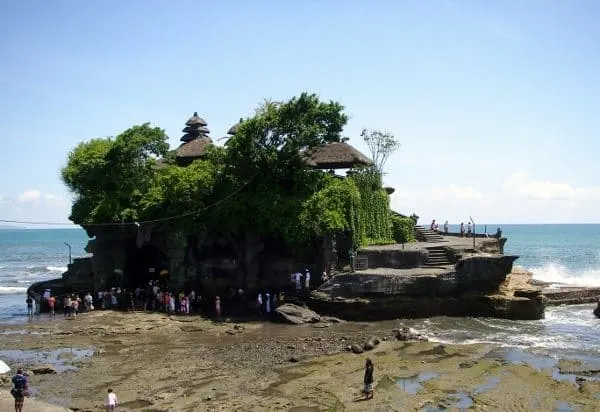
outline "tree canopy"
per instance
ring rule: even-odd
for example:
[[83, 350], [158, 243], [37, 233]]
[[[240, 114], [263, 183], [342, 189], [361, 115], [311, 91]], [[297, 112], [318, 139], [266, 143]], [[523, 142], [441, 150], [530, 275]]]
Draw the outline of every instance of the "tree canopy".
[[[392, 238], [388, 195], [381, 187], [381, 179], [367, 171], [357, 171], [347, 180], [307, 167], [304, 156], [309, 150], [319, 145], [342, 141], [342, 131], [348, 119], [343, 106], [336, 102], [321, 101], [316, 95], [304, 93], [285, 102], [267, 101], [259, 107], [254, 116], [240, 124], [236, 133], [223, 147], [212, 146], [204, 157], [185, 167], [176, 166], [174, 151], [170, 152], [164, 131], [146, 124], [132, 127], [114, 138], [93, 139], [80, 144], [68, 155], [67, 164], [62, 170], [62, 179], [76, 197], [70, 218], [77, 224], [90, 225], [101, 223], [157, 220], [180, 216], [167, 222], [191, 233], [201, 229], [212, 229], [234, 236], [245, 233], [280, 237], [286, 241], [304, 243], [318, 236], [345, 231], [353, 231], [356, 247], [369, 241], [386, 242]], [[157, 168], [157, 158], [163, 158], [162, 166]]]

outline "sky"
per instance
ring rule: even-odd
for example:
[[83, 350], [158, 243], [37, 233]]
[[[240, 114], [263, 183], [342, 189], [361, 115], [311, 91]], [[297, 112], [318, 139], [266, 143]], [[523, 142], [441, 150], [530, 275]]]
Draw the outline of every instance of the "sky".
[[249, 117], [264, 99], [285, 100], [306, 91], [343, 104], [351, 119], [343, 133], [362, 153], [370, 154], [359, 136], [363, 128], [393, 132], [402, 145], [386, 164], [385, 184], [397, 189], [391, 197], [392, 209], [405, 214], [417, 213], [425, 224], [434, 219], [458, 223], [472, 217], [478, 223], [600, 223], [599, 139], [600, 74], [600, 3], [594, 0], [552, 1], [367, 1], [201, 1], [108, 0], [100, 1], [0, 1], [0, 145], [3, 155], [0, 164], [0, 220], [67, 222], [72, 198], [59, 178], [68, 153], [77, 143], [96, 137], [114, 136], [133, 125], [149, 122], [166, 130], [172, 147], [178, 146], [184, 124], [195, 110], [207, 121], [213, 140], [220, 138], [241, 117]]

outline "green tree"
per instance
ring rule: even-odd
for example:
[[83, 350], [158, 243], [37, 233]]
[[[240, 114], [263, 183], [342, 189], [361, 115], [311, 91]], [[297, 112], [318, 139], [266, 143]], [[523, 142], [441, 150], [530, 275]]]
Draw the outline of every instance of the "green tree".
[[393, 134], [376, 130], [371, 130], [363, 129], [361, 135], [361, 136], [367, 145], [369, 149], [375, 166], [380, 173], [383, 174], [385, 165], [391, 154], [398, 150], [400, 146], [400, 144]]
[[211, 203], [215, 183], [219, 173], [215, 164], [208, 160], [196, 160], [186, 167], [171, 167], [161, 170], [155, 175], [153, 183], [141, 199], [139, 203], [139, 212], [142, 220], [150, 220], [181, 216], [183, 216], [165, 221], [169, 227], [177, 227], [190, 232], [201, 222], [205, 220], [210, 211], [205, 212], [201, 209]]
[[75, 196], [75, 200], [70, 219], [79, 224], [121, 221], [137, 219], [138, 213], [136, 206], [143, 195], [152, 184], [155, 171], [156, 157], [165, 155], [168, 149], [167, 137], [161, 128], [152, 128], [146, 123], [126, 130], [115, 138], [94, 139], [80, 144], [68, 155], [67, 164], [61, 171], [62, 179]]
[[298, 217], [302, 210], [303, 201], [324, 185], [323, 173], [307, 169], [303, 154], [307, 150], [318, 145], [340, 141], [342, 130], [348, 119], [343, 112], [343, 106], [334, 102], [322, 102], [316, 95], [304, 93], [286, 102], [265, 102], [257, 111], [255, 115], [241, 124], [236, 133], [229, 141], [223, 159], [224, 171], [221, 183], [221, 194], [230, 193], [245, 183], [249, 187], [235, 196], [226, 208], [220, 208], [214, 221], [222, 228], [227, 227], [233, 231], [246, 230], [257, 234], [280, 233], [292, 238], [298, 235]]

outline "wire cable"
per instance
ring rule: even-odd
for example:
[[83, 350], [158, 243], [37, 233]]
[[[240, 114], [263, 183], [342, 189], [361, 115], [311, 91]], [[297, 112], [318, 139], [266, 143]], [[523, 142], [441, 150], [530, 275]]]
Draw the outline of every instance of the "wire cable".
[[[165, 221], [175, 220], [181, 218], [194, 215], [206, 210], [210, 209], [226, 201], [240, 192], [250, 184], [256, 177], [260, 173], [255, 173], [248, 181], [232, 192], [223, 198], [211, 204], [196, 210], [178, 215], [163, 218], [144, 221], [126, 222], [115, 222], [97, 223], [81, 224], [80, 226], [90, 227], [107, 226], [118, 226], [135, 225], [137, 226], [145, 224], [157, 223]], [[55, 222], [33, 221], [25, 221], [0, 219], [0, 223], [23, 224], [36, 225], [71, 226], [76, 225], [71, 222], [67, 223]]]

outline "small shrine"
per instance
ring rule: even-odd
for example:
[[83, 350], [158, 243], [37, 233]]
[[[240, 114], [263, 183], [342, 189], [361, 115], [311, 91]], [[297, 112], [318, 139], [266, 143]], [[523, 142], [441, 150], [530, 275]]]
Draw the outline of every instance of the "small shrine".
[[205, 154], [208, 147], [213, 144], [212, 140], [209, 136], [210, 131], [207, 127], [207, 122], [199, 116], [197, 112], [194, 112], [193, 116], [188, 119], [185, 124], [186, 126], [182, 130], [184, 134], [180, 140], [183, 142], [176, 151], [177, 163], [183, 166], [187, 165], [197, 159], [202, 158]]

